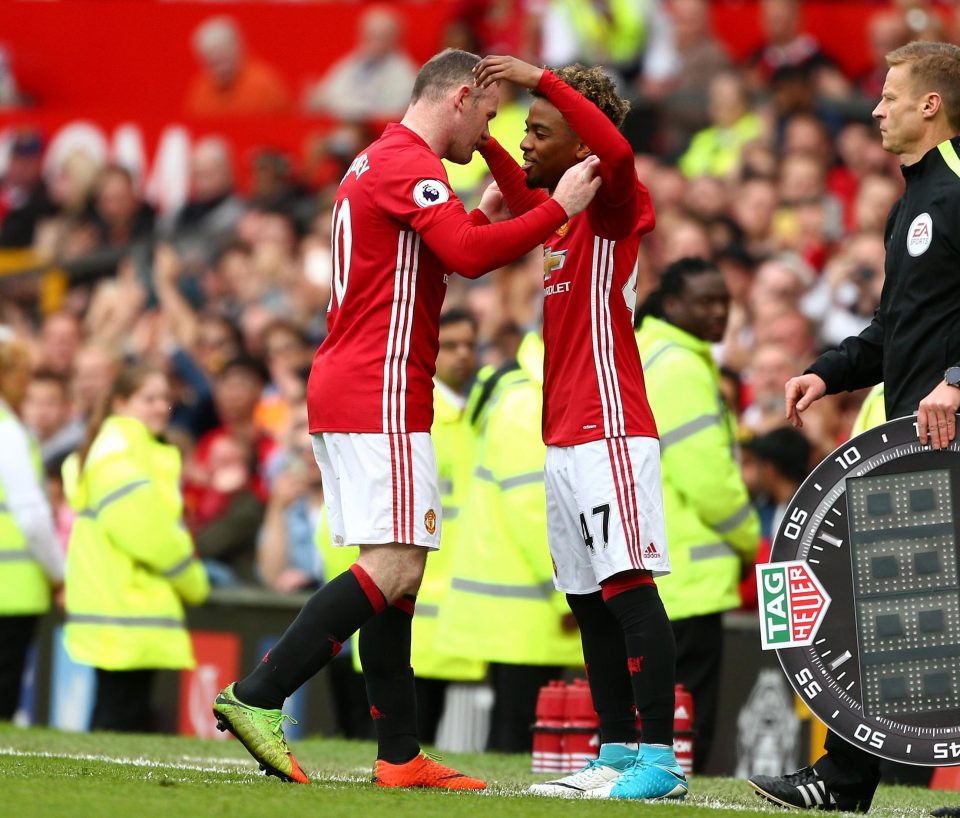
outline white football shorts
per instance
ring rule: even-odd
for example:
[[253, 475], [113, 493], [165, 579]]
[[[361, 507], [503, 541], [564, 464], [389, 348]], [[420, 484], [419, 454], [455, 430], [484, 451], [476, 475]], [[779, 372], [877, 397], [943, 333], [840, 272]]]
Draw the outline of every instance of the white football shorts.
[[549, 546], [554, 565], [556, 589], [564, 593], [585, 594], [599, 590], [601, 581], [621, 572], [639, 569], [651, 571], [655, 577], [670, 572], [662, 499], [659, 441], [655, 438], [635, 436], [599, 440], [567, 447], [547, 446], [545, 478]]
[[437, 465], [430, 433], [383, 434], [379, 433], [325, 433], [312, 434], [313, 451], [322, 476], [324, 496], [334, 546], [376, 545], [395, 542], [439, 549], [442, 507], [438, 484]]

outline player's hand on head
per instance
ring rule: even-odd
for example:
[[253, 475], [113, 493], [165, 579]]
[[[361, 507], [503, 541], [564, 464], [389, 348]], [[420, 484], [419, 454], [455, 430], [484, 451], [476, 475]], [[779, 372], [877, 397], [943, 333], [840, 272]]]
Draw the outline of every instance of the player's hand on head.
[[487, 218], [492, 223], [506, 220], [512, 217], [512, 213], [509, 209], [497, 184], [493, 182], [485, 190], [479, 203], [478, 208]]
[[935, 449], [947, 448], [956, 435], [956, 414], [960, 409], [960, 390], [942, 381], [918, 404], [917, 423], [919, 440], [923, 445], [928, 443]]
[[799, 428], [804, 425], [799, 414], [804, 411], [815, 401], [826, 393], [826, 385], [822, 378], [814, 374], [810, 373], [789, 379], [785, 385], [786, 416], [793, 426]]
[[482, 59], [474, 69], [476, 86], [484, 88], [495, 82], [505, 80], [520, 86], [531, 89], [535, 88], [539, 82], [544, 70], [511, 56], [490, 55]]
[[554, 192], [553, 198], [563, 207], [569, 218], [582, 211], [590, 204], [601, 184], [599, 173], [600, 161], [596, 156], [590, 155], [585, 160], [568, 168], [561, 178]]

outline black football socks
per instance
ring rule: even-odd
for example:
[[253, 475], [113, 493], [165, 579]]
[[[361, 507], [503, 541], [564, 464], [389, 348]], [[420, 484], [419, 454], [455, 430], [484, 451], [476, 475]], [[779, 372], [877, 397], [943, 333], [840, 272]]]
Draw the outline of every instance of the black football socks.
[[651, 584], [632, 588], [609, 597], [606, 604], [618, 621], [622, 630], [626, 651], [626, 661], [634, 698], [641, 721], [641, 739], [643, 743], [673, 746], [674, 694], [676, 650], [673, 632], [656, 587]]
[[416, 596], [405, 595], [381, 613], [367, 621], [359, 630], [359, 649], [371, 712], [378, 739], [378, 758], [393, 764], [406, 763], [419, 754], [420, 748], [417, 732], [417, 712], [414, 673], [410, 665], [411, 643], [411, 627]]
[[634, 695], [627, 669], [627, 657], [624, 639], [620, 624], [603, 599], [601, 591], [580, 595], [568, 594], [566, 599], [579, 624], [585, 665], [594, 707], [599, 717], [601, 743], [633, 743], [637, 741]]
[[[340, 650], [342, 643], [368, 620], [387, 607], [385, 597], [366, 572], [355, 563], [351, 568], [326, 584], [311, 597], [274, 647], [266, 654], [253, 672], [235, 685], [235, 692], [240, 701], [253, 706], [268, 709], [281, 709], [285, 699], [324, 667]], [[409, 628], [408, 624], [407, 653], [409, 658]]]

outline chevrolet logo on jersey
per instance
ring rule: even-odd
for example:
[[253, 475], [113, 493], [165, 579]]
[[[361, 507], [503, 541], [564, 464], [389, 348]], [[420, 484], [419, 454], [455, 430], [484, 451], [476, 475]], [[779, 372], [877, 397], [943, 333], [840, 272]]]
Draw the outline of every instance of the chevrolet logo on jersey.
[[560, 269], [564, 266], [567, 254], [567, 250], [555, 252], [546, 246], [544, 249], [544, 282], [549, 281], [554, 271]]

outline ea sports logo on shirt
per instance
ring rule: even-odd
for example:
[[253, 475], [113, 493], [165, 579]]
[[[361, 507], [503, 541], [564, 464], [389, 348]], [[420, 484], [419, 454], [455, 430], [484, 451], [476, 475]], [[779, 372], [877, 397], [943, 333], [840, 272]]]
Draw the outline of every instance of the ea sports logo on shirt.
[[418, 182], [415, 186], [413, 194], [414, 201], [418, 206], [422, 208], [446, 202], [449, 198], [449, 193], [445, 184], [439, 180], [433, 179], [426, 179]]
[[922, 255], [929, 247], [932, 241], [932, 220], [929, 213], [925, 212], [916, 217], [911, 224], [908, 230], [906, 243], [908, 252], [910, 256], [915, 257]]

